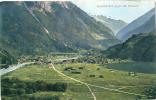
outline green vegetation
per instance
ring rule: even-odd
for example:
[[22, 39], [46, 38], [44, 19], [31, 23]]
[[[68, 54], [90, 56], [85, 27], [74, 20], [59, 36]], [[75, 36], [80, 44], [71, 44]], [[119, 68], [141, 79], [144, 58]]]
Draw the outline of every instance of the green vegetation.
[[42, 25], [37, 22], [29, 12], [28, 12], [23, 4], [23, 2], [19, 3], [15, 2], [3, 2], [0, 4], [0, 8], [1, 10], [3, 23], [2, 27], [2, 31], [0, 34], [0, 46], [11, 53], [17, 56], [20, 55], [36, 55], [34, 54], [42, 55], [48, 53], [52, 51], [60, 51], [61, 53], [61, 50], [65, 52], [67, 49], [68, 53], [69, 51], [73, 51], [71, 48], [67, 47], [63, 44], [59, 43], [52, 38], [48, 35], [46, 34], [44, 29]]
[[147, 94], [148, 99], [156, 99], [156, 86], [153, 85], [153, 86], [146, 87], [144, 93], [145, 91], [146, 96]]
[[127, 62], [123, 63], [116, 63], [110, 64], [112, 63], [108, 64], [105, 64], [101, 66], [106, 66], [107, 68], [112, 69], [121, 70], [131, 72], [145, 73], [149, 73], [152, 74], [152, 73], [156, 74], [156, 63], [154, 62]]
[[102, 52], [102, 54], [109, 58], [113, 58], [130, 59], [136, 61], [141, 61], [150, 62], [155, 61], [156, 54], [155, 50], [156, 52], [156, 45], [155, 47], [156, 41], [156, 36], [154, 34], [156, 33], [143, 33], [145, 34], [134, 35], [129, 39], [125, 42], [121, 44], [119, 44], [109, 48], [108, 50]]
[[[148, 99], [146, 98], [155, 99], [156, 97], [156, 62], [155, 64], [156, 58], [156, 35], [153, 33], [146, 33], [135, 35], [123, 43], [110, 47], [111, 46], [120, 42], [115, 37], [110, 29], [100, 22], [98, 22], [76, 6], [70, 2], [51, 2], [50, 4], [42, 2], [2, 2], [0, 5], [2, 16], [3, 25], [0, 34], [0, 68], [6, 68], [8, 65], [17, 63], [16, 59], [12, 56], [18, 57], [18, 63], [28, 62], [35, 62], [35, 65], [28, 65], [8, 73], [2, 76], [2, 99], [5, 100], [92, 100], [92, 94], [95, 94], [97, 100], [125, 100], [125, 98], [128, 100]], [[78, 59], [74, 59], [67, 61], [68, 57], [81, 57]], [[65, 59], [62, 61], [56, 60], [58, 59]], [[52, 62], [57, 65], [52, 66]], [[99, 51], [107, 48], [105, 51]], [[64, 53], [69, 52], [71, 53]]]
[[54, 91], [61, 92], [65, 92], [67, 88], [67, 84], [63, 83], [60, 83], [50, 84], [43, 81], [29, 82], [25, 82], [15, 78], [8, 79], [10, 78], [5, 78], [1, 80], [2, 82], [2, 95], [6, 96], [13, 95], [20, 95], [27, 94], [31, 94], [38, 91]]
[[[55, 65], [56, 69], [60, 70], [63, 73], [71, 77], [87, 83], [100, 86], [105, 87], [112, 89], [118, 89], [122, 91], [135, 93], [144, 95], [144, 87], [152, 85], [156, 83], [156, 75], [154, 74], [141, 73], [137, 73], [137, 76], [133, 77], [131, 75], [130, 77], [128, 72], [111, 69], [107, 69], [107, 65], [105, 65], [78, 63], [68, 63], [64, 64], [59, 64]], [[59, 92], [41, 91], [35, 91], [37, 92], [31, 94], [31, 96], [44, 96], [42, 97], [49, 96], [57, 96], [62, 100], [70, 99], [75, 100], [92, 100], [91, 95], [88, 91], [89, 91], [87, 87], [84, 85], [74, 81], [64, 76], [60, 75], [51, 68], [47, 67], [50, 65], [33, 65], [26, 67], [19, 69], [18, 69], [3, 76], [2, 75], [2, 79], [10, 78], [8, 79], [16, 78], [25, 83], [36, 83], [37, 81], [41, 81], [44, 83], [48, 84], [63, 83], [67, 83], [67, 90], [63, 92]], [[91, 88], [95, 94], [98, 100], [119, 99], [125, 99], [125, 97], [131, 100], [138, 98], [138, 96], [112, 91], [106, 90], [102, 88], [92, 87], [91, 85]], [[72, 73], [73, 70], [77, 72], [82, 72], [78, 74]], [[4, 96], [2, 97], [8, 98], [8, 96]], [[141, 98], [145, 98], [147, 97], [141, 96]], [[90, 77], [90, 75], [92, 76], [94, 77]]]
[[2, 98], [7, 99], [8, 99], [7, 97], [18, 100], [23, 99], [23, 98], [27, 100], [27, 99], [32, 100], [60, 100], [58, 96], [41, 96], [29, 95], [37, 92], [47, 91], [50, 92], [52, 91], [55, 92], [65, 92], [67, 88], [67, 84], [65, 83], [49, 83], [42, 81], [34, 81], [36, 82], [28, 81], [23, 81], [16, 78], [4, 78], [1, 80], [2, 88], [2, 92], [1, 90], [2, 94], [1, 93], [2, 97]]
[[7, 68], [9, 65], [14, 64], [17, 62], [15, 58], [6, 51], [1, 49], [0, 47], [0, 69], [3, 68]]
[[21, 95], [23, 96], [19, 96], [7, 97], [3, 97], [2, 95], [2, 100], [60, 100], [60, 98], [59, 97], [54, 95], [55, 96], [41, 96], [27, 95]]
[[[3, 23], [2, 27], [2, 31], [0, 34], [0, 46], [9, 52], [15, 55], [33, 55], [37, 54], [40, 55], [47, 54], [50, 52], [72, 52], [77, 50], [78, 49], [85, 49], [98, 48], [103, 49], [108, 47], [114, 44], [118, 41], [113, 35], [112, 31], [104, 25], [102, 23], [98, 22], [91, 17], [86, 13], [70, 2], [64, 2], [69, 6], [70, 10], [66, 10], [68, 9], [62, 7], [58, 2], [52, 2], [50, 3], [52, 12], [47, 11], [46, 8], [42, 8], [40, 4], [44, 4], [44, 2], [40, 3], [41, 2], [25, 2], [25, 3], [28, 7], [28, 9], [32, 11], [34, 15], [32, 16], [25, 6], [24, 7], [24, 2], [3, 2], [0, 4], [0, 8], [1, 10]], [[33, 17], [35, 15], [37, 19], [37, 20]], [[102, 38], [102, 40], [96, 39], [98, 38]]]

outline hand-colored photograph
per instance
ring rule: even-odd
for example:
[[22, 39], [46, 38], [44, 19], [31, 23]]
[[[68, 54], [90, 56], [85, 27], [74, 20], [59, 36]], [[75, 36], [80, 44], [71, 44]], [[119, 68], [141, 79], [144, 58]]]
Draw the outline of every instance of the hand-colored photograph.
[[0, 4], [0, 91], [0, 100], [156, 100], [156, 54], [155, 9], [155, 0], [52, 0], [50, 1], [1, 1]]

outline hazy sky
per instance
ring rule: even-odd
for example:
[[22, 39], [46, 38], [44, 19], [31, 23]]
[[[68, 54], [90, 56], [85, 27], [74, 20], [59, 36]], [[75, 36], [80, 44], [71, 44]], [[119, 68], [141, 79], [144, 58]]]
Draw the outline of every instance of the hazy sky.
[[102, 15], [116, 19], [120, 19], [123, 20], [128, 23], [132, 21], [145, 13], [151, 9], [154, 8], [155, 4], [154, 6], [154, 0], [70, 0], [79, 7], [86, 12], [91, 15]]

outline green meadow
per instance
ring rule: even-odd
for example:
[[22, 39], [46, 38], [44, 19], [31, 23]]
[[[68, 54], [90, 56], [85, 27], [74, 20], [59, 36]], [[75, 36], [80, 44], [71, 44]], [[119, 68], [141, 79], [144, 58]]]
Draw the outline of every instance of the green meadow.
[[[128, 71], [123, 70], [115, 69], [110, 68], [110, 65], [105, 64], [105, 65], [92, 64], [78, 63], [66, 63], [62, 64], [54, 64], [55, 68], [64, 74], [85, 83], [93, 85], [94, 86], [90, 86], [97, 99], [98, 100], [125, 100], [125, 98], [127, 98], [126, 100], [134, 100], [138, 98], [145, 99], [147, 98], [144, 96], [140, 96], [134, 94], [145, 95], [144, 94], [144, 87], [156, 84], [156, 74], [152, 73], [153, 74], [143, 73], [139, 73], [138, 71], [136, 75], [130, 75]], [[49, 96], [57, 96], [62, 100], [93, 100], [93, 98], [86, 85], [80, 83], [70, 79], [68, 77], [61, 75], [55, 71], [54, 70], [53, 68], [50, 68], [50, 65], [30, 65], [32, 66], [28, 66], [18, 69], [3, 76], [2, 75], [2, 79], [7, 78], [16, 78], [22, 81], [27, 82], [43, 81], [50, 84], [59, 83], [57, 82], [63, 83], [67, 83], [67, 89], [65, 92], [47, 91], [39, 91], [29, 94], [25, 94], [26, 96], [30, 96], [32, 95], [36, 97], [40, 96], [44, 97]], [[11, 96], [3, 96], [3, 97], [8, 99], [13, 97]], [[100, 86], [100, 88], [98, 87], [94, 87], [96, 86]], [[111, 89], [115, 89], [115, 91], [113, 90]], [[116, 66], [116, 64], [113, 65]]]

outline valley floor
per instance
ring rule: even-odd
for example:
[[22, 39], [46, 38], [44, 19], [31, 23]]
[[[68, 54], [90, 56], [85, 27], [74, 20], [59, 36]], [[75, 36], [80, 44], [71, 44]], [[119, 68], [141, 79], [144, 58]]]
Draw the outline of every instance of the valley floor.
[[[16, 78], [22, 81], [29, 82], [42, 81], [53, 84], [54, 83], [67, 83], [67, 90], [64, 92], [42, 91], [38, 91], [31, 94], [27, 94], [25, 95], [42, 96], [44, 97], [49, 96], [57, 96], [62, 100], [126, 100], [136, 100], [137, 98], [146, 99], [146, 98], [143, 92], [144, 92], [144, 87], [156, 84], [156, 74], [140, 73], [138, 73], [134, 75], [130, 75], [128, 71], [121, 71], [113, 69], [108, 68], [108, 66], [106, 65], [93, 64], [79, 63], [65, 63], [61, 64], [54, 64], [56, 65], [51, 64], [35, 65], [31, 65], [18, 69], [3, 76], [2, 75], [2, 79], [7, 78]], [[12, 96], [1, 96], [4, 98], [12, 98]]]

